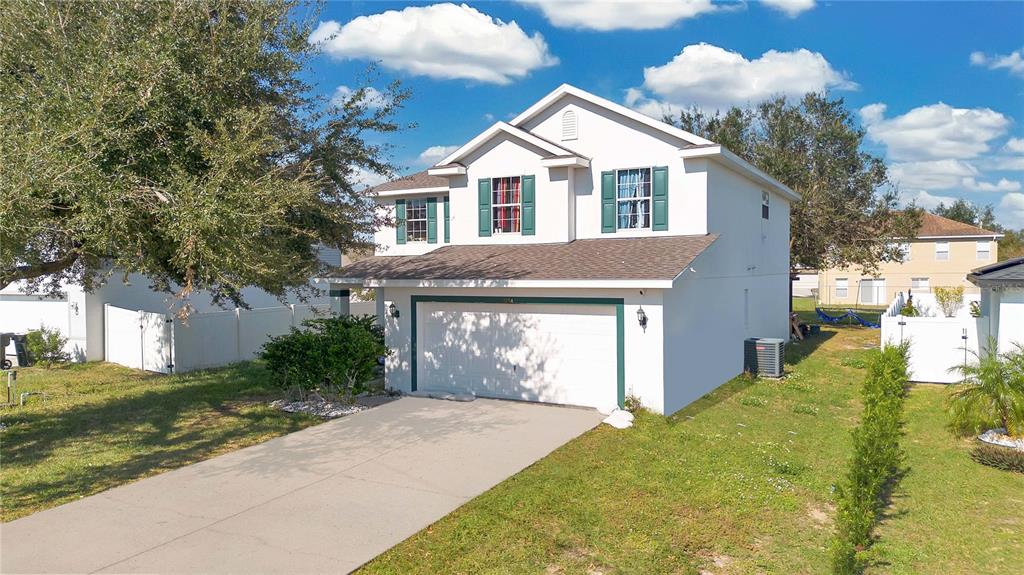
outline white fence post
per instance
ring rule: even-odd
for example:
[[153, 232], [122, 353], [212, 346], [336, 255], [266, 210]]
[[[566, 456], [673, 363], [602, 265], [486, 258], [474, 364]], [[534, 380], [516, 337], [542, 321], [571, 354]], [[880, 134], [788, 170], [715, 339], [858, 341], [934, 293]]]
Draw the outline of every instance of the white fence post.
[[235, 361], [242, 361], [241, 340], [241, 308], [236, 307], [234, 311], [235, 321]]

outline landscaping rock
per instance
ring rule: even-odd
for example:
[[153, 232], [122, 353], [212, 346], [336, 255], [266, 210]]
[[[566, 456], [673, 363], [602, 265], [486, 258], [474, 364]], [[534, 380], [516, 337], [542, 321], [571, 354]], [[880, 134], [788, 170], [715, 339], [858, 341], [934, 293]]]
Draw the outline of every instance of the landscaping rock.
[[286, 412], [293, 413], [305, 413], [328, 419], [338, 418], [368, 409], [368, 407], [363, 405], [319, 400], [296, 401], [276, 400], [269, 405]]
[[421, 397], [453, 401], [466, 402], [473, 401], [477, 398], [473, 393], [466, 391], [460, 391], [424, 390], [418, 390], [407, 394], [413, 397]]
[[619, 409], [615, 409], [608, 417], [603, 420], [603, 422], [612, 426], [618, 429], [623, 429], [631, 427], [635, 418], [632, 413]]
[[1015, 438], [1006, 434], [1006, 430], [1002, 428], [988, 430], [977, 438], [985, 443], [1011, 448], [1020, 451], [1024, 452], [1024, 438]]

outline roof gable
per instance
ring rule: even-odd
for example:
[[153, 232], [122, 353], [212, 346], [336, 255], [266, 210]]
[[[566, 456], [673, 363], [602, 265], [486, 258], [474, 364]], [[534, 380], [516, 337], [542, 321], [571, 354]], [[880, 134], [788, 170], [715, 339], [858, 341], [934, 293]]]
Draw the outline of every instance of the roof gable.
[[503, 134], [527, 143], [546, 152], [551, 157], [579, 156], [575, 152], [525, 130], [521, 129], [504, 122], [498, 122], [468, 142], [436, 164], [437, 167], [444, 166], [458, 162], [494, 138]]
[[951, 219], [928, 212], [923, 212], [921, 226], [916, 237], [922, 238], [941, 237], [963, 237], [982, 236], [1001, 237], [1002, 234]]

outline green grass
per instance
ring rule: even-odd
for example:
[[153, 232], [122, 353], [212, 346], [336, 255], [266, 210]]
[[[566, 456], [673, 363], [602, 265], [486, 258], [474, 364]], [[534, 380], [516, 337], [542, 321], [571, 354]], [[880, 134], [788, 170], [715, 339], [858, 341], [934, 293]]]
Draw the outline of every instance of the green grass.
[[[817, 324], [822, 323], [815, 313], [815, 308], [819, 307], [830, 316], [839, 316], [852, 309], [865, 319], [877, 323], [879, 322], [881, 314], [887, 308], [883, 306], [866, 306], [862, 305], [848, 306], [818, 306], [813, 298], [807, 297], [793, 297], [793, 311], [798, 314], [802, 322]], [[840, 325], [856, 325], [852, 320], [847, 318], [842, 321]]]
[[[621, 431], [603, 425], [575, 440], [364, 566], [364, 573], [697, 573], [826, 573], [829, 569], [827, 548], [832, 532], [833, 486], [843, 472], [850, 452], [849, 432], [860, 416], [859, 393], [866, 351], [878, 344], [878, 330], [826, 327], [821, 336], [787, 347], [789, 377], [780, 381], [737, 378], [670, 418], [641, 413], [632, 429]], [[1024, 476], [976, 465], [968, 456], [968, 443], [953, 439], [943, 428], [942, 398], [946, 388], [922, 386], [913, 390], [907, 402], [907, 445], [912, 469], [894, 496], [893, 514], [881, 525], [882, 542], [875, 546], [877, 573], [1002, 573], [1015, 571], [1024, 552]]]
[[221, 369], [162, 377], [101, 362], [52, 368], [19, 369], [18, 391], [43, 391], [47, 398], [31, 397], [25, 406], [0, 408], [0, 419], [7, 427], [0, 435], [0, 517], [4, 522], [126, 483], [311, 426], [320, 420], [311, 417], [284, 413], [266, 406], [266, 397], [275, 394], [266, 371], [257, 364], [243, 363]]

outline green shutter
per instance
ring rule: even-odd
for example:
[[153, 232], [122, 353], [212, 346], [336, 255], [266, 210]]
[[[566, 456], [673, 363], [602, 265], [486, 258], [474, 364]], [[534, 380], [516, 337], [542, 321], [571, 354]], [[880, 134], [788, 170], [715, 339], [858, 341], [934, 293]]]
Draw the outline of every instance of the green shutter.
[[445, 195], [443, 203], [444, 231], [444, 243], [450, 243], [450, 198]]
[[478, 186], [479, 218], [479, 237], [491, 237], [491, 183], [489, 179], [478, 179]]
[[652, 177], [653, 181], [652, 200], [653, 205], [652, 212], [652, 229], [655, 231], [664, 231], [668, 230], [668, 178], [668, 167], [654, 167]]
[[429, 197], [427, 200], [427, 243], [437, 243], [437, 197]]
[[521, 235], [535, 235], [535, 176], [531, 175], [522, 176], [521, 205]]
[[602, 233], [612, 233], [616, 231], [616, 216], [615, 171], [606, 171], [601, 173], [601, 211]]
[[395, 203], [396, 236], [397, 244], [406, 244], [406, 204], [404, 199], [398, 199]]

